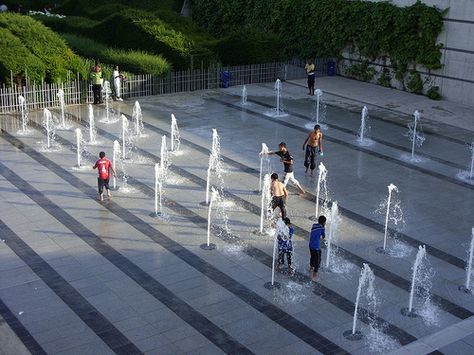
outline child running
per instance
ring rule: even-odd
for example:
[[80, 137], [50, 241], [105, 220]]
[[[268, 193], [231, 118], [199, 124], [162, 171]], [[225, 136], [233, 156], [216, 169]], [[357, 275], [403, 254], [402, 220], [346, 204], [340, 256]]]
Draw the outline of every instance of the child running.
[[116, 177], [116, 172], [110, 160], [105, 157], [106, 153], [102, 151], [98, 154], [100, 159], [96, 161], [95, 166], [94, 164], [93, 169], [98, 169], [98, 183], [99, 201], [103, 201], [103, 190], [105, 186], [107, 193], [107, 195], [110, 199], [111, 195], [109, 188], [109, 176], [110, 178], [109, 170], [112, 170], [113, 175]]

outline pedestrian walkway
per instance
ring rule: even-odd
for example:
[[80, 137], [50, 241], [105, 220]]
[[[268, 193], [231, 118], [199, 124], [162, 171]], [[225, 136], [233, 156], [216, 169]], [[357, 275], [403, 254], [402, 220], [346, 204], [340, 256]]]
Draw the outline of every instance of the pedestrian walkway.
[[[329, 104], [337, 105], [344, 108], [351, 108], [355, 105], [366, 105], [371, 109], [387, 111], [399, 116], [411, 116], [415, 110], [421, 111], [423, 119], [439, 123], [443, 128], [443, 125], [450, 125], [462, 129], [467, 130], [474, 134], [474, 107], [469, 106], [456, 103], [445, 100], [432, 100], [427, 97], [422, 95], [418, 95], [369, 83], [341, 77], [337, 76], [331, 77], [330, 76], [317, 78], [316, 87], [321, 89], [327, 95], [326, 99]], [[288, 82], [306, 87], [306, 80], [295, 80]]]

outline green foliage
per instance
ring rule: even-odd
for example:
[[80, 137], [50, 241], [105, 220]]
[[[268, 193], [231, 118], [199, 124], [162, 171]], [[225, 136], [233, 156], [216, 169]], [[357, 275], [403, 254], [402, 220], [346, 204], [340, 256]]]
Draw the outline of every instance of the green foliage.
[[[130, 8], [135, 8], [153, 11], [158, 10], [165, 10], [179, 12], [182, 6], [183, 0], [112, 0], [108, 1], [92, 0], [66, 0], [57, 9], [59, 13], [63, 13], [69, 15], [78, 15], [96, 18], [97, 14], [101, 13], [104, 17], [117, 11], [117, 9]], [[99, 11], [98, 8], [102, 8]]]
[[390, 71], [388, 68], [384, 67], [380, 73], [379, 79], [378, 80], [378, 84], [383, 86], [386, 87], [391, 87], [391, 76]]
[[151, 55], [142, 51], [123, 50], [110, 48], [91, 39], [81, 36], [69, 34], [62, 34], [63, 38], [66, 40], [70, 47], [83, 56], [93, 58], [100, 58], [101, 62], [111, 64], [118, 64], [123, 70], [138, 74], [153, 74], [160, 75], [169, 71], [171, 66], [161, 56]]
[[[14, 36], [18, 38], [29, 53], [33, 56], [37, 58], [39, 62], [43, 64], [45, 73], [45, 80], [51, 82], [61, 81], [66, 80], [68, 72], [83, 74], [82, 70], [83, 64], [80, 58], [75, 55], [60, 36], [39, 22], [30, 17], [12, 13], [0, 14], [0, 28], [6, 29]], [[25, 50], [18, 47], [7, 48], [10, 56], [17, 56], [18, 60], [22, 60], [20, 54], [13, 51], [17, 49], [23, 54]], [[34, 64], [35, 68], [38, 65]]]
[[243, 28], [251, 28], [278, 35], [283, 42], [287, 56], [304, 58], [313, 57], [339, 57], [343, 51], [348, 49], [369, 60], [388, 57], [392, 65], [397, 65], [396, 76], [402, 79], [408, 66], [415, 64], [423, 65], [428, 69], [440, 69], [441, 45], [435, 42], [442, 29], [442, 12], [434, 7], [430, 7], [419, 2], [407, 7], [398, 7], [387, 2], [335, 0], [201, 0], [191, 2], [192, 15], [196, 22], [215, 36], [223, 36]]
[[439, 91], [439, 86], [432, 86], [427, 92], [426, 96], [433, 100], [441, 100], [442, 98], [442, 96]]
[[269, 33], [264, 33], [256, 30], [248, 29], [233, 33], [217, 42], [213, 48], [224, 65], [234, 65], [258, 63], [277, 61], [283, 58], [283, 45], [280, 40], [276, 35]]
[[418, 94], [422, 94], [423, 92], [423, 82], [421, 76], [418, 72], [414, 71], [411, 71], [410, 76], [410, 78], [407, 84], [408, 91]]
[[52, 16], [36, 15], [31, 16], [56, 32], [70, 33], [86, 35], [93, 32], [94, 26], [98, 25], [100, 22], [86, 18], [82, 17], [70, 16], [63, 18]]
[[171, 62], [176, 68], [185, 68], [189, 66], [191, 56], [198, 56], [203, 59], [212, 56], [212, 52], [205, 48], [205, 44], [212, 39], [208, 35], [191, 23], [189, 19], [183, 18], [176, 14], [166, 13], [162, 13], [163, 19], [151, 13], [138, 10], [125, 10], [110, 16], [93, 28], [94, 35], [104, 43], [111, 46], [116, 46], [126, 49], [145, 49], [153, 53], [160, 54]]
[[345, 71], [346, 75], [350, 77], [358, 80], [367, 81], [371, 81], [373, 78], [375, 74], [375, 69], [372, 67], [370, 67], [368, 61], [363, 61], [365, 62], [353, 64], [347, 67]]
[[40, 82], [45, 75], [45, 65], [24, 46], [19, 38], [12, 34], [8, 29], [0, 28], [0, 80], [11, 85], [11, 72], [13, 77], [21, 80], [23, 78], [27, 75], [31, 81]]

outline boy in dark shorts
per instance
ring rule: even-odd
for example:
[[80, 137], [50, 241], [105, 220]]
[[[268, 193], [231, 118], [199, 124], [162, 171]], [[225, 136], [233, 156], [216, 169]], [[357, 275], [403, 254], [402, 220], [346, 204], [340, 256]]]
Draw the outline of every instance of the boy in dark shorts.
[[100, 159], [96, 161], [95, 166], [94, 164], [93, 169], [98, 169], [98, 183], [99, 201], [103, 201], [103, 192], [104, 186], [107, 191], [107, 194], [110, 199], [111, 195], [109, 188], [109, 176], [110, 178], [109, 170], [112, 170], [113, 175], [116, 177], [116, 173], [114, 168], [110, 160], [105, 157], [105, 152], [101, 151], [99, 154]]
[[294, 164], [292, 155], [290, 154], [288, 150], [285, 142], [280, 142], [278, 151], [270, 151], [266, 154], [271, 155], [276, 155], [280, 156], [282, 162], [284, 167], [284, 179], [283, 183], [286, 188], [287, 182], [291, 180], [294, 185], [299, 189], [301, 195], [305, 194], [305, 192], [298, 181], [294, 176]]
[[278, 178], [278, 174], [274, 173], [271, 176], [271, 197], [272, 195], [271, 205], [273, 212], [278, 206], [280, 209], [281, 217], [284, 219], [286, 216], [286, 207], [285, 207], [288, 196], [288, 193], [284, 185], [280, 182]]
[[294, 233], [294, 229], [291, 225], [290, 219], [286, 217], [287, 218], [283, 218], [283, 221], [288, 228], [288, 233], [280, 233], [277, 235], [278, 243], [278, 261], [276, 267], [276, 271], [280, 271], [280, 267], [284, 265], [285, 253], [286, 255], [288, 267], [288, 271], [290, 274], [294, 272], [291, 266], [292, 262], [292, 253], [293, 249], [292, 242], [292, 237]]
[[310, 240], [309, 244], [310, 254], [310, 265], [311, 277], [312, 281], [316, 282], [321, 261], [321, 239], [325, 239], [325, 229], [326, 217], [322, 215], [318, 217], [318, 223], [313, 224], [310, 234]]

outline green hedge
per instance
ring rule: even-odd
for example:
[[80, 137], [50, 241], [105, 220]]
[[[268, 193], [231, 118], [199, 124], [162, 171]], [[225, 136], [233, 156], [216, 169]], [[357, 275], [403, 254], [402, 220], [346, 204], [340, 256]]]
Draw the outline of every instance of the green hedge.
[[[25, 47], [31, 55], [27, 56], [32, 62], [31, 66], [36, 67], [38, 61], [42, 63], [44, 67], [45, 81], [54, 82], [66, 80], [68, 72], [76, 73], [78, 72], [85, 77], [88, 73], [84, 71], [84, 61], [79, 57], [68, 47], [62, 38], [44, 25], [28, 16], [24, 16], [13, 13], [0, 14], [0, 28], [7, 30], [21, 41], [23, 47], [14, 46], [6, 49], [8, 53], [2, 55], [7, 56], [16, 56], [19, 61], [24, 54]], [[32, 60], [33, 56], [38, 60]]]
[[442, 28], [442, 11], [419, 2], [407, 7], [398, 7], [387, 2], [334, 0], [200, 0], [191, 2], [193, 19], [216, 36], [223, 36], [247, 27], [278, 35], [283, 41], [287, 56], [310, 57], [338, 57], [346, 48], [366, 58], [373, 60], [382, 57], [389, 57], [392, 64], [396, 65], [399, 71], [404, 73], [413, 65], [420, 64], [429, 69], [437, 69], [441, 67], [441, 45], [435, 43]]
[[104, 43], [110, 46], [115, 46], [126, 49], [146, 50], [156, 54], [161, 54], [178, 69], [186, 68], [189, 66], [191, 55], [204, 59], [212, 57], [213, 53], [204, 47], [208, 41], [212, 41], [211, 37], [200, 30], [189, 19], [183, 18], [176, 14], [165, 12], [160, 13], [164, 19], [156, 16], [155, 14], [138, 10], [125, 10], [110, 16], [93, 28], [94, 36]]
[[62, 34], [62, 36], [73, 50], [85, 57], [98, 58], [105, 63], [120, 65], [121, 69], [127, 71], [137, 74], [153, 74], [160, 75], [170, 71], [170, 66], [168, 62], [160, 56], [154, 55], [139, 51], [123, 50], [110, 48], [91, 39], [85, 37], [69, 34]]
[[54, 16], [32, 15], [33, 18], [42, 22], [42, 23], [56, 32], [65, 33], [70, 33], [82, 35], [88, 35], [93, 32], [93, 28], [99, 24], [99, 21], [95, 21], [84, 17], [70, 16], [65, 17], [61, 18]]
[[119, 12], [110, 14], [101, 21], [92, 20], [87, 18], [74, 16], [63, 18], [52, 17], [37, 15], [35, 17], [49, 27], [58, 32], [80, 35], [95, 39], [111, 47], [149, 52], [164, 56], [177, 70], [189, 67], [192, 56], [195, 62], [203, 61], [207, 62], [214, 58], [214, 53], [209, 49], [215, 41], [209, 34], [205, 32], [190, 20], [170, 11], [146, 11], [128, 8]]
[[8, 29], [0, 28], [0, 80], [11, 85], [11, 74], [13, 74], [14, 80], [24, 78], [26, 74], [31, 81], [40, 82], [45, 76], [45, 65], [24, 46], [20, 39], [10, 32]]

